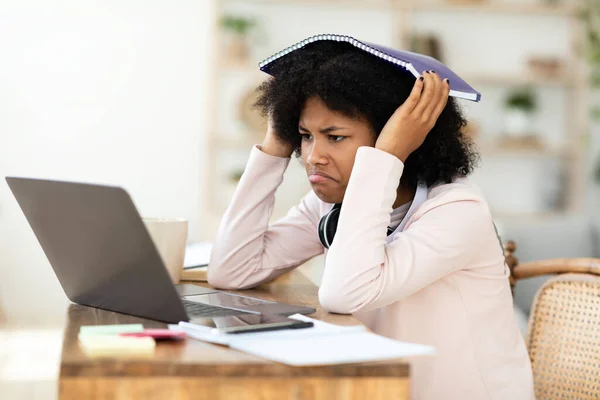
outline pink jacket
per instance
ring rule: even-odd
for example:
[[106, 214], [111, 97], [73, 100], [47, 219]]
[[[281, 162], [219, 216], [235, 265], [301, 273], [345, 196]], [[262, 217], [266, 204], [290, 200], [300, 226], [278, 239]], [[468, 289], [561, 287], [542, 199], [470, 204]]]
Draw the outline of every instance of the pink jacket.
[[[507, 269], [488, 206], [479, 190], [466, 179], [430, 188], [428, 198], [409, 219], [403, 231], [387, 237], [386, 231], [404, 164], [394, 156], [371, 147], [362, 147], [358, 150], [340, 214], [338, 229], [333, 244], [325, 255], [325, 268], [319, 295], [321, 305], [331, 312], [353, 314], [374, 332], [394, 339], [436, 346], [436, 356], [411, 359], [412, 399], [429, 400], [476, 399], [521, 400], [534, 398], [531, 367], [524, 341], [515, 323]], [[249, 160], [236, 192], [218, 230], [208, 273], [208, 281], [213, 286], [229, 289], [249, 288], [273, 279], [325, 251], [317, 236], [318, 221], [333, 205], [322, 202], [312, 191], [282, 219], [269, 226], [276, 192], [290, 159], [269, 156], [255, 147], [251, 152]]]

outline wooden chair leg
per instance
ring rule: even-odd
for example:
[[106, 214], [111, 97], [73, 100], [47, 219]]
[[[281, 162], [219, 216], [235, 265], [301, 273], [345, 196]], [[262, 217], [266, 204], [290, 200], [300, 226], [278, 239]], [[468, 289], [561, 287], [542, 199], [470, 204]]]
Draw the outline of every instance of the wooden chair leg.
[[505, 261], [510, 271], [509, 281], [511, 287], [511, 291], [514, 296], [514, 287], [516, 283], [514, 276], [514, 270], [518, 263], [518, 259], [514, 255], [517, 248], [515, 241], [510, 240], [505, 243], [504, 247], [504, 251]]

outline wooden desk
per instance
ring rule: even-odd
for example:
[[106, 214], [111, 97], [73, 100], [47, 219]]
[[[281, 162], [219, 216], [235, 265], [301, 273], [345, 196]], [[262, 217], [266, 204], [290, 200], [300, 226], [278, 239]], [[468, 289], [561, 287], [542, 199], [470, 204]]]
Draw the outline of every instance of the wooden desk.
[[[59, 398], [71, 400], [90, 399], [145, 399], [286, 399], [408, 399], [408, 381], [409, 367], [405, 361], [398, 361], [336, 366], [302, 367], [292, 367], [268, 361], [222, 346], [214, 345], [191, 339], [176, 343], [158, 343], [154, 355], [148, 358], [117, 358], [95, 359], [87, 357], [79, 348], [77, 336], [81, 325], [143, 323], [145, 327], [166, 327], [158, 322], [73, 304], [69, 307], [60, 368], [59, 389]], [[311, 306], [318, 309], [311, 317], [341, 325], [354, 325], [360, 323], [352, 316], [329, 314], [318, 306], [317, 287], [299, 272], [295, 271], [275, 281], [244, 294], [265, 299]]]

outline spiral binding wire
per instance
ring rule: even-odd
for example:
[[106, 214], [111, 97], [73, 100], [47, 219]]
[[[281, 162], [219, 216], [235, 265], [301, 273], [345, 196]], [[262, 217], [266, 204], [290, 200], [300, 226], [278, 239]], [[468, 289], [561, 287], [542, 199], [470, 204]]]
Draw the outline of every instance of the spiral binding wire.
[[312, 36], [282, 50], [259, 63], [259, 68], [261, 69], [276, 60], [296, 50], [316, 41], [328, 40], [332, 41], [345, 42], [349, 43], [358, 48], [389, 62], [405, 67], [406, 67], [407, 63], [397, 58], [372, 47], [350, 36], [334, 34], [320, 34]]

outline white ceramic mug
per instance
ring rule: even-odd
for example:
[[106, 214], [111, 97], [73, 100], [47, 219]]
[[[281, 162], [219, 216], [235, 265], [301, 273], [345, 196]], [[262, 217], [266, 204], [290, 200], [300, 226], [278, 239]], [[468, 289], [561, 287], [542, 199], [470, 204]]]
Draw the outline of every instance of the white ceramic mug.
[[154, 218], [148, 218], [144, 217], [142, 219], [157, 249], [168, 272], [174, 284], [179, 283], [184, 262], [188, 232], [188, 221], [184, 219]]

